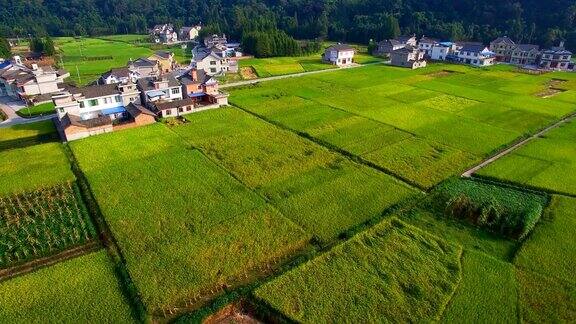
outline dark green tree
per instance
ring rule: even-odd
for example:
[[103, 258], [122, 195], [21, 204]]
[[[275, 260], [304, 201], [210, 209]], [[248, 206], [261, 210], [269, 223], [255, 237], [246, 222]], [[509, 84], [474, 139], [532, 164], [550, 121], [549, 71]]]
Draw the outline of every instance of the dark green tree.
[[5, 38], [0, 38], [0, 58], [2, 58], [6, 59], [11, 58], [12, 54], [10, 45], [7, 39]]
[[56, 54], [56, 51], [54, 43], [51, 37], [45, 37], [43, 43], [43, 53], [48, 56], [52, 56]]

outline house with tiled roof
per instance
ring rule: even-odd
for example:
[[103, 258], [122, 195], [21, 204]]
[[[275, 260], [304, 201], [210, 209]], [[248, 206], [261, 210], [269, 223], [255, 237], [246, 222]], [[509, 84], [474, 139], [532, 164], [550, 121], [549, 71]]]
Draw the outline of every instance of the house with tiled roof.
[[31, 101], [37, 96], [46, 95], [63, 90], [62, 84], [65, 78], [69, 77], [69, 73], [64, 70], [56, 70], [50, 66], [39, 66], [36, 64], [32, 64], [31, 68], [24, 65], [19, 56], [15, 56], [12, 61], [5, 61], [0, 68], [0, 96], [8, 96], [14, 99], [21, 100]]
[[385, 56], [389, 56], [393, 51], [406, 47], [408, 45], [413, 46], [417, 46], [417, 40], [415, 35], [411, 35], [409, 36], [400, 36], [394, 39], [389, 39], [378, 42], [377, 47], [373, 55]]
[[158, 24], [153, 27], [150, 31], [150, 37], [153, 42], [158, 43], [169, 44], [174, 43], [178, 41], [178, 34], [174, 28], [173, 24]]
[[173, 71], [177, 67], [177, 63], [174, 57], [174, 53], [167, 51], [160, 50], [153, 53], [148, 59], [148, 60], [157, 62], [159, 70], [163, 73], [169, 73]]
[[190, 67], [199, 70], [203, 70], [209, 75], [220, 75], [229, 72], [235, 72], [230, 70], [230, 59], [220, 53], [210, 49], [206, 48], [198, 48], [194, 51], [194, 55], [191, 61]]
[[391, 65], [395, 66], [404, 67], [412, 69], [422, 68], [427, 66], [427, 62], [424, 58], [425, 52], [418, 47], [410, 45], [404, 47], [393, 51], [390, 55]]
[[439, 40], [432, 38], [424, 36], [422, 36], [418, 42], [418, 48], [424, 53], [424, 57], [429, 58], [431, 57], [432, 52], [432, 48], [439, 43]]
[[512, 53], [516, 46], [515, 42], [507, 36], [502, 36], [504, 37], [499, 37], [491, 42], [490, 45], [489, 50], [495, 54], [495, 60], [499, 62], [511, 62]]
[[137, 73], [141, 77], [156, 77], [160, 75], [160, 67], [158, 61], [146, 58], [139, 58], [135, 60], [130, 60], [127, 65], [129, 70], [134, 73]]
[[355, 53], [355, 48], [349, 45], [343, 44], [335, 44], [325, 49], [324, 53], [322, 57], [323, 61], [340, 67], [344, 66], [348, 66], [352, 64]]
[[182, 27], [179, 31], [179, 39], [182, 41], [189, 41], [197, 39], [202, 28], [200, 24], [195, 26], [188, 26]]
[[561, 42], [559, 46], [548, 49], [543, 51], [541, 57], [539, 64], [541, 68], [554, 70], [565, 71], [569, 70], [571, 64], [572, 52], [566, 50], [564, 46], [564, 42]]
[[117, 127], [131, 127], [149, 124], [155, 121], [153, 113], [140, 105], [140, 93], [134, 83], [115, 84], [95, 85], [80, 88], [70, 87], [66, 90], [55, 94], [52, 97], [58, 117], [57, 126], [65, 141], [70, 141], [112, 131]]
[[107, 84], [126, 83], [131, 82], [135, 83], [137, 79], [141, 77], [139, 72], [135, 71], [131, 71], [128, 67], [123, 67], [121, 68], [114, 68], [102, 74], [98, 81], [99, 84]]
[[487, 47], [480, 43], [461, 43], [458, 47], [454, 54], [455, 58], [454, 61], [475, 66], [480, 67], [490, 66], [494, 64], [495, 60], [495, 54]]
[[137, 81], [138, 88], [141, 92], [141, 102], [145, 107], [149, 107], [153, 104], [159, 102], [168, 102], [183, 99], [183, 93], [181, 83], [172, 75], [165, 75], [167, 76], [156, 77], [142, 78]]
[[517, 65], [536, 65], [539, 59], [540, 55], [540, 48], [538, 45], [528, 44], [518, 44], [513, 50], [511, 56], [510, 63]]

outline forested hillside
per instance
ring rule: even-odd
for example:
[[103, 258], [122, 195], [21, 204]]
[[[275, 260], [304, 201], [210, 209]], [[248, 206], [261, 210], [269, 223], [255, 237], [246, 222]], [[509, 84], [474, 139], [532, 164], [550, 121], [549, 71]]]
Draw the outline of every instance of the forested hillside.
[[240, 38], [243, 31], [259, 31], [278, 27], [296, 38], [309, 39], [321, 37], [335, 40], [366, 43], [370, 39], [378, 40], [392, 36], [398, 32], [423, 34], [441, 38], [463, 40], [470, 39], [487, 41], [499, 35], [506, 34], [518, 40], [546, 45], [551, 45], [562, 39], [567, 40], [569, 48], [576, 49], [576, 3], [572, 0], [487, 0], [481, 1], [465, 0], [235, 0], [0, 0], [0, 34], [4, 36], [23, 36], [47, 33], [54, 36], [69, 35], [91, 35], [121, 33], [144, 33], [147, 28], [156, 23], [172, 22], [179, 26], [201, 22], [231, 34], [236, 38]]

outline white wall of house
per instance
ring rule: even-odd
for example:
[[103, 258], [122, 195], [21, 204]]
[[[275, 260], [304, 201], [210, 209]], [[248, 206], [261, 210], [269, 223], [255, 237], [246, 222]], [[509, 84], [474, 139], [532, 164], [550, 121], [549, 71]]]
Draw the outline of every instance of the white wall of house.
[[495, 57], [488, 57], [484, 55], [481, 53], [476, 52], [458, 51], [457, 55], [461, 63], [470, 64], [470, 65], [482, 67], [483, 66], [489, 66], [494, 64]]
[[340, 66], [348, 65], [353, 63], [354, 51], [354, 50], [339, 51], [337, 50], [327, 50], [325, 53], [325, 59], [333, 64]]
[[229, 71], [229, 60], [226, 58], [221, 59], [212, 55], [210, 55], [199, 61], [193, 61], [192, 66], [199, 70], [203, 70], [209, 75], [215, 75], [221, 73], [225, 73]]
[[436, 46], [433, 46], [430, 52], [430, 56], [432, 60], [445, 60], [447, 55], [449, 54], [449, 47], [438, 45], [434, 45]]

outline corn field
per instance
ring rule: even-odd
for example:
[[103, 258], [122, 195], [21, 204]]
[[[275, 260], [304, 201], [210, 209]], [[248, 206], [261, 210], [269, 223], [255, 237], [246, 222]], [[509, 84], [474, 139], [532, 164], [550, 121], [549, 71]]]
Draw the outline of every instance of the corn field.
[[60, 252], [68, 248], [86, 243], [95, 236], [95, 231], [84, 206], [78, 198], [76, 185], [72, 182], [67, 182], [53, 187], [43, 188], [22, 194], [0, 197], [0, 268], [4, 268]]

